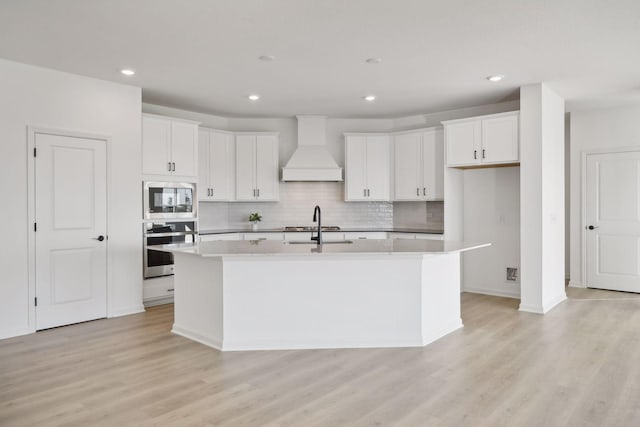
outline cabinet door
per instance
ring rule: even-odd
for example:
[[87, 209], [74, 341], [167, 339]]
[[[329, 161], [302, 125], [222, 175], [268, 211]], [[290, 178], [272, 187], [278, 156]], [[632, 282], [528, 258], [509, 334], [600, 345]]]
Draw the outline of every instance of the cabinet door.
[[172, 156], [171, 160], [175, 166], [174, 175], [187, 176], [197, 176], [198, 148], [198, 129], [197, 125], [190, 123], [177, 122], [173, 121], [171, 125], [171, 150]]
[[256, 142], [256, 170], [255, 174], [256, 180], [257, 200], [272, 201], [278, 200], [279, 189], [278, 172], [278, 144], [277, 137], [272, 135], [258, 135]]
[[474, 165], [480, 163], [481, 137], [481, 124], [480, 120], [450, 124], [446, 126], [447, 166], [457, 166]]
[[389, 136], [366, 136], [366, 178], [367, 200], [384, 201], [390, 201], [390, 149]]
[[395, 167], [395, 181], [394, 185], [395, 193], [394, 200], [404, 201], [411, 200], [422, 200], [422, 191], [421, 164], [421, 136], [419, 132], [399, 135], [394, 137]]
[[482, 120], [482, 163], [507, 163], [518, 162], [519, 158], [518, 129], [519, 114], [486, 119]]
[[[210, 134], [209, 152], [210, 178], [210, 200], [230, 200], [234, 199], [233, 190], [234, 163], [233, 158], [233, 135], [224, 133], [212, 132]], [[201, 157], [203, 153], [199, 153]]]
[[143, 174], [156, 175], [170, 175], [170, 151], [171, 123], [169, 120], [160, 118], [143, 116], [142, 123], [142, 168]]
[[363, 136], [347, 136], [345, 143], [345, 200], [349, 201], [366, 200], [366, 167], [365, 163], [366, 157], [366, 138]]
[[421, 193], [425, 200], [444, 200], [444, 147], [443, 134], [441, 130], [424, 132], [422, 136], [422, 146], [423, 186]]
[[256, 200], [255, 191], [256, 149], [256, 136], [248, 135], [238, 135], [236, 138], [236, 200]]
[[203, 201], [210, 200], [210, 168], [209, 155], [210, 151], [209, 147], [210, 141], [210, 132], [201, 130], [198, 136], [198, 197], [199, 201]]

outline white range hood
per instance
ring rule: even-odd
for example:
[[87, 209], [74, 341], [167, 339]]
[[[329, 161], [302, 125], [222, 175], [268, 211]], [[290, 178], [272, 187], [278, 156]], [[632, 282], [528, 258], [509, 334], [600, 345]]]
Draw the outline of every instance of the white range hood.
[[314, 115], [302, 115], [297, 117], [298, 123], [298, 146], [286, 165], [282, 170], [282, 181], [342, 181], [342, 171], [326, 148], [326, 125], [327, 117]]

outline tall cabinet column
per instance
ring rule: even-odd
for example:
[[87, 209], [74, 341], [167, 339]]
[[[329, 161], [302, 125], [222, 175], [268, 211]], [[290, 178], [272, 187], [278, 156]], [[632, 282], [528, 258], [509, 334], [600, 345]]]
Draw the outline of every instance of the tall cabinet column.
[[520, 97], [520, 122], [521, 126], [520, 145], [521, 243], [521, 299], [520, 310], [544, 314], [566, 299], [565, 283], [564, 180], [564, 99], [542, 83], [522, 87]]

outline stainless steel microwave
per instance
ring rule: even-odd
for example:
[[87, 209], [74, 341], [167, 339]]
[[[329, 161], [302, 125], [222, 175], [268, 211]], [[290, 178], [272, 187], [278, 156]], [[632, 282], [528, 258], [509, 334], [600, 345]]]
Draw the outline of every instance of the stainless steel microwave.
[[174, 219], [197, 218], [197, 195], [195, 183], [157, 182], [147, 181], [143, 183], [143, 202], [144, 210], [143, 215], [144, 219]]

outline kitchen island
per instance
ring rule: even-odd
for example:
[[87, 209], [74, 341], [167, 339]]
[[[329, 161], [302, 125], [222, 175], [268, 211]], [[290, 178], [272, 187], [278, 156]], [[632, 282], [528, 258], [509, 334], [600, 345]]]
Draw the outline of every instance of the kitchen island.
[[423, 346], [461, 327], [460, 308], [460, 253], [490, 245], [446, 241], [397, 239], [393, 240], [355, 240], [351, 242], [334, 242], [318, 245], [308, 242], [253, 241], [219, 241], [188, 245], [168, 245], [149, 248], [173, 253], [175, 262], [174, 302], [175, 316], [172, 332], [223, 351], [244, 350], [379, 347]]

